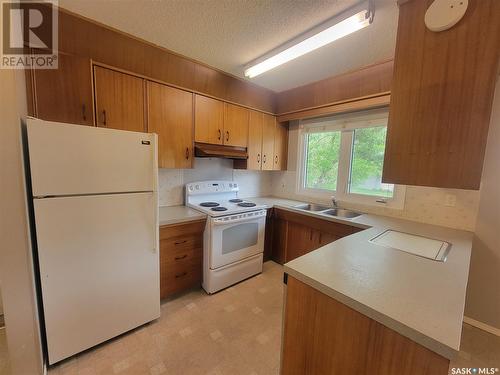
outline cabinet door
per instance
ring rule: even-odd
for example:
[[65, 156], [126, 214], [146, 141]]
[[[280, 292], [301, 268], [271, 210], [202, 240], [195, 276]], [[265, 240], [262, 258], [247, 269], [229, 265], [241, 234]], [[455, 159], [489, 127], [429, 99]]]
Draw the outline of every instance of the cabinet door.
[[102, 67], [96, 66], [94, 68], [95, 92], [97, 126], [123, 130], [142, 132], [146, 132], [145, 119], [145, 108], [144, 79]]
[[33, 89], [36, 112], [36, 117], [46, 120], [60, 122], [88, 125], [94, 125], [93, 111], [91, 63], [90, 59], [66, 54], [60, 52], [59, 56], [58, 69], [41, 70], [37, 69], [32, 70], [33, 80]]
[[288, 222], [275, 216], [272, 220], [272, 251], [271, 256], [272, 260], [280, 264], [285, 263], [286, 259], [286, 249], [288, 226]]
[[298, 223], [292, 222], [288, 222], [287, 238], [286, 243], [286, 262], [290, 261], [307, 253], [319, 247], [318, 232], [311, 228]]
[[276, 117], [268, 114], [263, 114], [263, 121], [262, 144], [262, 170], [273, 170], [274, 166], [273, 167], [274, 161], [273, 159], [274, 155], [274, 145], [275, 141], [274, 139], [275, 135], [276, 121]]
[[224, 133], [224, 145], [243, 147], [247, 147], [248, 137], [249, 114], [250, 110], [236, 105], [225, 103]]
[[195, 95], [195, 141], [198, 142], [214, 144], [223, 144], [223, 138], [224, 106], [224, 102], [214, 99], [199, 95]]
[[248, 143], [248, 154], [247, 169], [252, 170], [260, 170], [263, 162], [262, 152], [263, 132], [263, 113], [255, 111], [250, 111], [249, 118]]
[[287, 166], [287, 154], [288, 132], [287, 125], [275, 121], [274, 146], [274, 151], [273, 170], [286, 170]]
[[153, 82], [147, 81], [148, 95], [148, 131], [153, 132], [158, 134], [158, 166], [161, 168], [174, 168], [179, 169], [188, 168], [192, 168], [193, 130], [193, 94], [188, 92]]
[[384, 166], [382, 180], [386, 183], [465, 189], [479, 189], [495, 85], [497, 80], [500, 45], [500, 0], [471, 0], [466, 13], [459, 23], [447, 30], [436, 33], [428, 30], [422, 21], [432, 0], [400, 2], [396, 45]]
[[325, 232], [318, 231], [318, 248], [328, 244], [337, 240], [341, 238], [341, 236]]

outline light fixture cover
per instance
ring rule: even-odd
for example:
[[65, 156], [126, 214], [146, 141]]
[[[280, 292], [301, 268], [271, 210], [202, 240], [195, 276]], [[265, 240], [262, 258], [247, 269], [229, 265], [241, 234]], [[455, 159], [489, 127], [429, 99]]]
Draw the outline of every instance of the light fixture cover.
[[429, 7], [426, 12], [424, 20], [426, 25], [429, 30], [436, 32], [444, 31], [452, 27], [462, 19], [466, 12], [468, 5], [468, 0], [435, 0]]
[[364, 10], [310, 37], [284, 50], [269, 58], [246, 69], [244, 73], [246, 77], [252, 78], [283, 64], [326, 45], [345, 36], [364, 28], [370, 24], [370, 18], [366, 16], [369, 14], [368, 10]]

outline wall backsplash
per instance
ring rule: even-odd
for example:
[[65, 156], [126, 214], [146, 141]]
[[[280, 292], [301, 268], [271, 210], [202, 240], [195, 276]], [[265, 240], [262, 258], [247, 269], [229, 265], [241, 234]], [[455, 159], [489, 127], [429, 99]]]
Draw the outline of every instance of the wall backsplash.
[[[273, 196], [305, 201], [316, 201], [320, 203], [331, 203], [296, 194], [296, 171], [276, 172], [266, 172], [239, 170], [232, 170], [233, 164], [231, 160], [212, 158], [196, 158], [194, 168], [183, 170], [159, 169], [159, 198], [160, 206], [184, 205], [184, 185], [189, 182], [207, 180], [234, 180], [240, 184], [240, 197], [246, 198], [260, 196]], [[474, 231], [479, 204], [479, 192], [477, 191], [408, 186], [406, 191], [405, 206], [403, 210], [399, 210], [341, 202], [343, 207], [370, 213], [402, 218], [432, 224]], [[454, 207], [444, 206], [445, 194], [452, 194], [456, 196], [456, 203]]]
[[240, 170], [233, 170], [233, 164], [232, 160], [212, 158], [195, 158], [194, 168], [182, 170], [178, 169], [159, 169], [159, 202], [160, 206], [171, 206], [184, 204], [184, 185], [190, 182], [208, 180], [232, 180], [237, 181], [240, 185], [239, 197], [245, 198], [259, 196], [267, 196], [272, 194], [272, 172], [264, 172]]
[[[382, 215], [395, 217], [432, 224], [473, 231], [475, 227], [479, 204], [479, 191], [408, 186], [406, 192], [405, 205], [403, 210], [399, 210], [382, 207], [376, 207], [344, 202], [340, 202], [341, 206], [350, 209]], [[287, 171], [279, 173], [273, 173], [272, 184], [273, 188], [272, 195], [290, 199], [312, 201], [318, 203], [331, 203], [296, 194], [296, 171]], [[454, 207], [444, 206], [445, 194], [452, 194], [456, 196], [456, 203]]]

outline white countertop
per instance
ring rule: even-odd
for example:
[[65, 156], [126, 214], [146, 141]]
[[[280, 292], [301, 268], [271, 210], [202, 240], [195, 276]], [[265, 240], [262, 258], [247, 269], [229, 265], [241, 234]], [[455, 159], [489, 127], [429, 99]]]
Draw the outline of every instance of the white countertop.
[[[364, 214], [351, 220], [327, 216], [301, 210], [293, 207], [304, 202], [272, 197], [258, 197], [247, 200], [269, 207], [276, 207], [327, 220], [367, 229], [343, 238], [285, 264], [284, 271], [303, 282], [441, 355], [450, 359], [459, 351], [473, 233], [449, 228], [369, 214]], [[391, 229], [450, 242], [452, 246], [445, 262], [435, 261], [369, 242], [374, 237], [387, 229]], [[207, 216], [186, 206], [160, 207], [160, 225], [201, 219]]]
[[[348, 224], [367, 229], [343, 238], [285, 264], [284, 271], [290, 275], [437, 353], [451, 359], [459, 351], [473, 233], [449, 228], [369, 214], [364, 214], [351, 220], [324, 216], [290, 207], [303, 202], [298, 202], [272, 198], [262, 198], [262, 202], [284, 209], [327, 220]], [[387, 229], [391, 229], [450, 242], [452, 246], [445, 262], [435, 261], [369, 242], [373, 238]]]
[[205, 219], [207, 215], [199, 211], [190, 208], [185, 206], [159, 206], [159, 224], [160, 226], [180, 223], [198, 220]]

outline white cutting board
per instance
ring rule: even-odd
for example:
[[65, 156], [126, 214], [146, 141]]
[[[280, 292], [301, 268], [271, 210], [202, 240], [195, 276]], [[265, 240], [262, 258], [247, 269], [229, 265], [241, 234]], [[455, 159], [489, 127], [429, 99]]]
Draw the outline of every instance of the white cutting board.
[[435, 260], [442, 260], [437, 258], [441, 251], [440, 259], [444, 254], [444, 250], [446, 250], [450, 244], [445, 241], [410, 234], [392, 230], [388, 230], [371, 239], [370, 242], [380, 245], [396, 249], [420, 256]]

